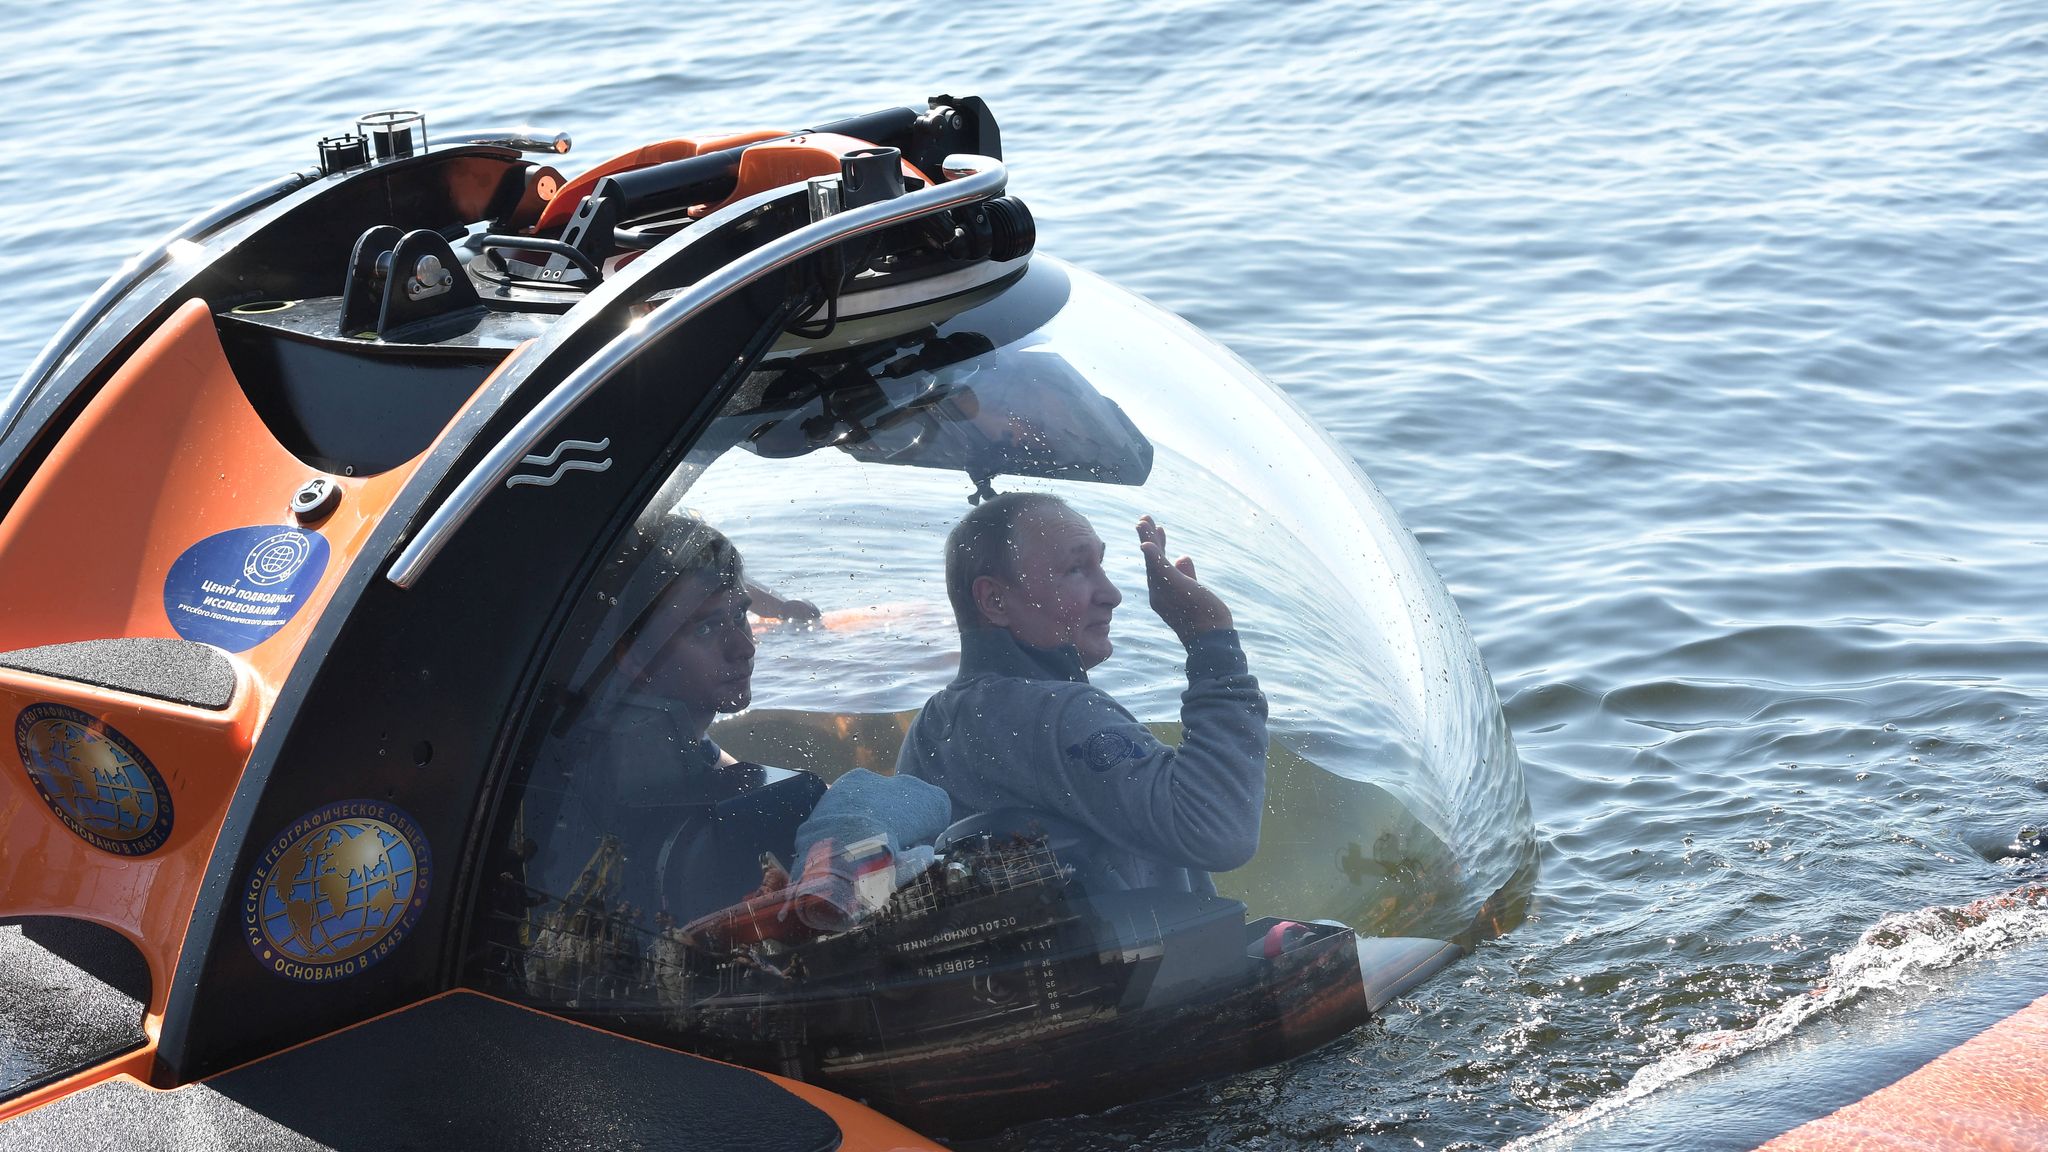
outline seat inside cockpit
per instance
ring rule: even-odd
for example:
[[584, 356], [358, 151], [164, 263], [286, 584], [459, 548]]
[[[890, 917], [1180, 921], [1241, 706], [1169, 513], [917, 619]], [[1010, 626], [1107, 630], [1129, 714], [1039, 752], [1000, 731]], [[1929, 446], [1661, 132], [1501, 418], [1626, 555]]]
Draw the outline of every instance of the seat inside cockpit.
[[[1452, 780], [1514, 762], [1449, 597], [1385, 505], [1277, 392], [1161, 314], [1041, 257], [1013, 288], [957, 315], [848, 348], [795, 340], [742, 379], [575, 598], [523, 729], [492, 839], [497, 892], [480, 901], [470, 969], [486, 988], [652, 1039], [898, 1102], [941, 1098], [956, 1067], [1034, 1092], [1060, 1078], [1067, 1044], [1118, 1052], [1125, 1030], [1262, 1063], [1353, 1025], [1374, 1005], [1421, 976], [1485, 913], [1471, 888], [1498, 882], [1457, 851]], [[1118, 588], [1113, 653], [1084, 676], [1163, 748], [1184, 746], [1193, 651], [1149, 604], [1137, 524], [1148, 515], [1228, 603], [1237, 640], [1264, 702], [1255, 849], [1247, 862], [1171, 888], [1084, 867], [1071, 813], [1014, 811], [941, 835], [975, 811], [949, 792], [911, 825], [897, 824], [888, 786], [922, 706], [962, 673], [962, 638], [946, 571], [948, 534], [969, 510], [1016, 491], [1054, 494], [1101, 534], [1101, 574]], [[817, 606], [816, 620], [752, 619], [738, 635], [731, 610], [696, 609], [743, 586], [733, 572], [682, 597], [680, 640], [644, 623], [674, 592], [677, 553], [649, 545], [662, 523], [691, 523], [727, 542], [749, 585]], [[871, 825], [822, 841], [806, 823], [852, 784], [871, 791]], [[1211, 1073], [1130, 1051], [1160, 1086]], [[1415, 945], [1381, 942], [1376, 979], [1359, 935], [1426, 938]], [[694, 679], [664, 671], [702, 632]], [[1103, 1078], [1057, 1106], [1120, 1098]], [[1045, 738], [1029, 716], [1018, 721], [1017, 747]]]

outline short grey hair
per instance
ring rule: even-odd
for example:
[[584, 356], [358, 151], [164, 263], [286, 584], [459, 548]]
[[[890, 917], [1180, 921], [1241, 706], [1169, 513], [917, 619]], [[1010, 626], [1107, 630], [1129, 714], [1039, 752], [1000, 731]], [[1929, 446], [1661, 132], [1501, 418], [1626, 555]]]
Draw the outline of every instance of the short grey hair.
[[991, 576], [1013, 584], [1017, 579], [1015, 526], [1027, 514], [1040, 511], [1073, 511], [1063, 499], [1048, 493], [1009, 492], [987, 499], [973, 509], [952, 529], [947, 538], [945, 568], [947, 593], [961, 632], [988, 626], [974, 598], [973, 585], [981, 576]]

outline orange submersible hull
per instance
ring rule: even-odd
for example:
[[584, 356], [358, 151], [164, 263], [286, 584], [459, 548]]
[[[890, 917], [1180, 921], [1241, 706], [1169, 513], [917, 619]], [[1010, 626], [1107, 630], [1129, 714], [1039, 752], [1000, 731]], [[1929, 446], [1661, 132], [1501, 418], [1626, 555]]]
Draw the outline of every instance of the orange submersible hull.
[[[1492, 744], [1435, 736], [1441, 711], [1370, 688], [1384, 661], [1339, 638], [1295, 644], [1290, 623], [1352, 595], [1359, 635], [1419, 616], [1456, 622], [1447, 594], [1364, 482], [1278, 393], [1186, 326], [1035, 250], [1031, 213], [1009, 192], [995, 120], [978, 98], [945, 96], [797, 131], [665, 139], [567, 178], [567, 137], [429, 136], [422, 116], [381, 112], [318, 144], [319, 163], [205, 213], [111, 279], [32, 365], [0, 429], [0, 707], [16, 746], [0, 784], [1, 1147], [628, 1147], [897, 1148], [1120, 1103], [1297, 1055], [1355, 1028], [1459, 955], [1413, 877], [1451, 851], [1423, 829], [1309, 842], [1272, 833], [1286, 803], [1351, 820], [1376, 769], [1442, 753], [1513, 759], [1488, 685], [1470, 690]], [[952, 673], [941, 571], [945, 527], [1000, 481], [1058, 493], [1099, 520], [1155, 511], [1202, 542], [1208, 505], [1263, 468], [1297, 490], [1254, 522], [1318, 556], [1295, 569], [1337, 590], [1282, 585], [1238, 598], [1238, 634], [1267, 695], [1279, 701], [1357, 695], [1337, 724], [1275, 725], [1245, 810], [1268, 829], [1250, 863], [1189, 854], [1164, 886], [1101, 872], [1053, 814], [947, 812], [945, 835], [888, 835], [796, 853], [820, 802], [857, 773], [891, 777], [904, 727], [847, 718], [909, 713]], [[774, 627], [757, 638], [794, 654], [746, 664], [754, 697], [807, 720], [783, 743], [734, 672], [710, 735], [680, 687], [687, 646], [719, 625], [674, 600], [696, 568], [645, 529], [679, 516], [745, 551], [749, 574], [854, 609], [887, 602], [942, 606], [891, 628]], [[1290, 906], [1288, 850], [1346, 862], [1349, 887]], [[1180, 703], [1135, 680], [1119, 697], [1169, 740]], [[1143, 736], [1075, 743], [1090, 779], [1110, 779]], [[1134, 660], [1178, 661], [1171, 635], [1154, 620], [1118, 634]], [[795, 621], [809, 605], [758, 590], [752, 608]], [[1362, 912], [1415, 936], [1361, 937]], [[1303, 652], [1339, 671], [1282, 672]], [[1183, 797], [1190, 827], [1215, 815]]]

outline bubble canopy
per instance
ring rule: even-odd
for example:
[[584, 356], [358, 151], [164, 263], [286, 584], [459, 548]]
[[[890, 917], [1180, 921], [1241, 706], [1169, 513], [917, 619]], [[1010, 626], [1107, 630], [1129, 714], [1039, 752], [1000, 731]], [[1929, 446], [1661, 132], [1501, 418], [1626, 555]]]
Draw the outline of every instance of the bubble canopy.
[[[1438, 951], [1374, 952], [1375, 938], [1461, 938], [1528, 857], [1527, 798], [1494, 692], [1449, 594], [1384, 500], [1307, 417], [1247, 366], [1169, 313], [1041, 254], [1013, 285], [970, 309], [883, 339], [854, 328], [784, 342], [736, 389], [580, 597], [526, 730], [493, 843], [504, 864], [480, 910], [478, 976], [509, 995], [669, 1043], [823, 1082], [956, 1133], [973, 1127], [931, 1110], [971, 1078], [989, 1124], [1130, 1098], [1136, 1062], [1157, 1070], [1156, 1088], [1290, 1054], [1356, 1023], [1386, 995], [1373, 970]], [[1139, 541], [1154, 526], [1194, 573], [1149, 566]]]

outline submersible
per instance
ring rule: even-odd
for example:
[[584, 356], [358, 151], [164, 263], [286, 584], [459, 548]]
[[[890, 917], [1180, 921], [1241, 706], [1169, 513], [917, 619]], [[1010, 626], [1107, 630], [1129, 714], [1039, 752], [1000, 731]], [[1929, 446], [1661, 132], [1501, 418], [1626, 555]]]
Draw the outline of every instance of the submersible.
[[[479, 1147], [605, 1130], [606, 1140], [893, 1148], [1126, 1102], [1302, 1053], [1360, 1026], [1514, 916], [1534, 855], [1498, 830], [1527, 819], [1518, 764], [1490, 684], [1453, 603], [1412, 538], [1342, 452], [1257, 373], [1173, 316], [1038, 250], [1032, 213], [1011, 189], [995, 119], [978, 98], [942, 96], [804, 130], [666, 138], [567, 177], [565, 135], [433, 133], [417, 112], [380, 112], [317, 144], [317, 163], [205, 213], [119, 272], [42, 352], [11, 401], [0, 446], [0, 707], [16, 726], [0, 861], [0, 977], [20, 1050], [0, 1091], [0, 1144], [167, 1143], [241, 1136], [337, 1147], [454, 1132]], [[1244, 656], [1270, 710], [1251, 860], [1182, 889], [1136, 886], [1095, 872], [1054, 813], [957, 811], [939, 836], [795, 846], [818, 804], [855, 771], [888, 778], [919, 704], [954, 674], [944, 563], [948, 527], [998, 490], [1052, 492], [1098, 525], [1158, 517], [1231, 601]], [[768, 604], [816, 603], [817, 621], [755, 619], [750, 691], [704, 734], [634, 652], [672, 652], [653, 624], [678, 585], [647, 527], [678, 515], [719, 530]], [[1179, 643], [1159, 620], [1127, 613], [1096, 682], [1167, 748], [1183, 744]], [[1123, 588], [1145, 584], [1134, 546], [1102, 559]], [[81, 1027], [37, 1032], [35, 1021], [91, 1004]], [[1473, 825], [1475, 796], [1505, 804], [1510, 820]]]

